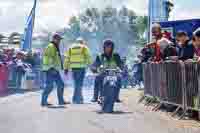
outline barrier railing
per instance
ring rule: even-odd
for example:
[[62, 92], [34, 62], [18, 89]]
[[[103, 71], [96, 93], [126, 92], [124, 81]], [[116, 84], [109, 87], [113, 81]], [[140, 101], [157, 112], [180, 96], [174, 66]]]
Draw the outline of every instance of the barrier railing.
[[43, 77], [44, 77], [43, 75], [40, 67], [35, 67], [31, 69], [30, 70], [30, 71], [23, 72], [18, 70], [15, 66], [9, 65], [11, 66], [8, 66], [9, 73], [8, 78], [9, 76], [8, 81], [8, 88], [9, 90], [24, 89], [37, 89], [44, 88], [43, 85], [44, 87]]
[[178, 62], [166, 61], [168, 62], [156, 63], [144, 63], [143, 66], [144, 89], [144, 95], [147, 97], [153, 97], [157, 99], [161, 104], [163, 103], [167, 103], [169, 104], [178, 106], [178, 108], [182, 108], [184, 111], [184, 113], [189, 109], [200, 111], [200, 64], [195, 62]]
[[191, 63], [193, 64], [185, 64], [186, 78], [186, 93], [185, 97], [186, 101], [186, 107], [189, 109], [196, 110], [200, 110], [200, 104], [199, 100], [200, 96], [199, 91], [200, 93], [199, 89], [200, 87], [199, 80], [200, 72], [199, 74], [200, 66], [200, 65], [196, 63]]

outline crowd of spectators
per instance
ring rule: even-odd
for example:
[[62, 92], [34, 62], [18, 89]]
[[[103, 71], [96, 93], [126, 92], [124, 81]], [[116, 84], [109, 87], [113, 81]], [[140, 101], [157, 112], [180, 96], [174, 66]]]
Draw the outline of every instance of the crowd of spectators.
[[8, 72], [7, 75], [3, 75], [9, 77], [9, 80], [12, 86], [16, 87], [16, 89], [20, 89], [22, 84], [22, 79], [25, 75], [27, 71], [28, 72], [36, 70], [40, 65], [41, 60], [39, 52], [35, 52], [29, 51], [31, 52], [26, 52], [19, 50], [15, 49], [11, 49], [7, 48], [7, 49], [0, 50], [0, 70], [7, 68]]
[[31, 65], [33, 68], [35, 65], [39, 65], [40, 63], [39, 58], [40, 60], [40, 54], [36, 52], [24, 52], [20, 50], [12, 49], [2, 49], [4, 50], [0, 50], [0, 63], [8, 64], [13, 62], [18, 63], [16, 62], [21, 62]]
[[196, 61], [200, 62], [200, 28], [195, 31], [191, 40], [190, 39], [187, 32], [183, 31], [178, 31], [174, 39], [172, 37], [169, 32], [162, 32], [162, 27], [158, 24], [154, 24], [152, 28], [152, 39], [151, 43], [148, 44], [142, 49], [140, 57], [142, 63], [143, 62], [158, 62], [168, 60], [179, 61], [177, 60], [188, 61]]

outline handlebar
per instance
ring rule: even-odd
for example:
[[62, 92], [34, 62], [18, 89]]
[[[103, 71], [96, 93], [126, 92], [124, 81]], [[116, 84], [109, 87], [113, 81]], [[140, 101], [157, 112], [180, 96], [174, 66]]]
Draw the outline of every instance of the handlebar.
[[97, 67], [92, 67], [90, 68], [94, 74], [97, 74], [110, 72], [121, 73], [122, 71], [119, 67], [115, 68], [105, 67], [102, 65], [101, 66], [96, 68]]
[[100, 68], [99, 73], [107, 73], [112, 72], [117, 73], [121, 73], [121, 72], [120, 68]]

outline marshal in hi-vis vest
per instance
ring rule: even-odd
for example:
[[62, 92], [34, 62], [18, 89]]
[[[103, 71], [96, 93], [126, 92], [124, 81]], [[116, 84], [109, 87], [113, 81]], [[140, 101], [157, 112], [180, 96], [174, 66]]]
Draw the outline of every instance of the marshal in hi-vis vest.
[[89, 65], [90, 65], [92, 61], [91, 62], [91, 58], [89, 50], [85, 45], [78, 44], [76, 45], [75, 45], [70, 48], [69, 49], [66, 53], [65, 56], [64, 68], [66, 69], [81, 68], [85, 68]]
[[63, 66], [61, 58], [59, 54], [59, 52], [53, 43], [50, 43], [44, 51], [43, 60], [43, 69], [44, 71], [48, 71], [49, 69], [53, 68], [57, 70], [61, 70], [62, 68], [62, 64]]

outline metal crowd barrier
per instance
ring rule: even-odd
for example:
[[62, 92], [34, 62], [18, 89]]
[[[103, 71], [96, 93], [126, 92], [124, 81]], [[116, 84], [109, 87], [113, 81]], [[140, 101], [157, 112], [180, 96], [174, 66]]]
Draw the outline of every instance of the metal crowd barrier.
[[153, 97], [159, 100], [160, 103], [167, 103], [173, 105], [175, 105], [183, 109], [185, 113], [188, 109], [190, 109], [200, 111], [200, 64], [195, 62], [183, 63], [185, 62], [178, 62], [166, 61], [168, 62], [156, 63], [144, 63], [143, 66], [144, 89], [144, 95], [147, 97]]
[[45, 72], [42, 71], [42, 67], [40, 66], [36, 66], [33, 68], [33, 72], [35, 75], [34, 83], [36, 86], [36, 88], [40, 89], [44, 89], [46, 85], [45, 86], [46, 77]]
[[40, 89], [44, 88], [44, 83], [45, 77], [40, 67], [35, 67], [31, 69], [31, 72], [25, 72], [23, 75], [21, 72], [17, 71], [16, 67], [12, 66], [9, 66], [8, 69], [9, 70], [8, 87], [9, 90], [26, 89]]
[[15, 66], [13, 65], [9, 65], [8, 68], [9, 74], [8, 78], [9, 76], [8, 81], [8, 89], [12, 90], [10, 89], [16, 89], [20, 88], [20, 83], [22, 79], [22, 78], [21, 74], [22, 75], [19, 71], [18, 73], [17, 70]]
[[200, 75], [199, 71], [200, 69], [200, 65], [196, 63], [191, 63], [193, 64], [185, 64], [186, 78], [186, 93], [185, 97], [186, 101], [186, 107], [189, 109], [200, 111], [200, 89], [199, 91], [200, 86], [199, 81], [200, 81], [199, 79]]

